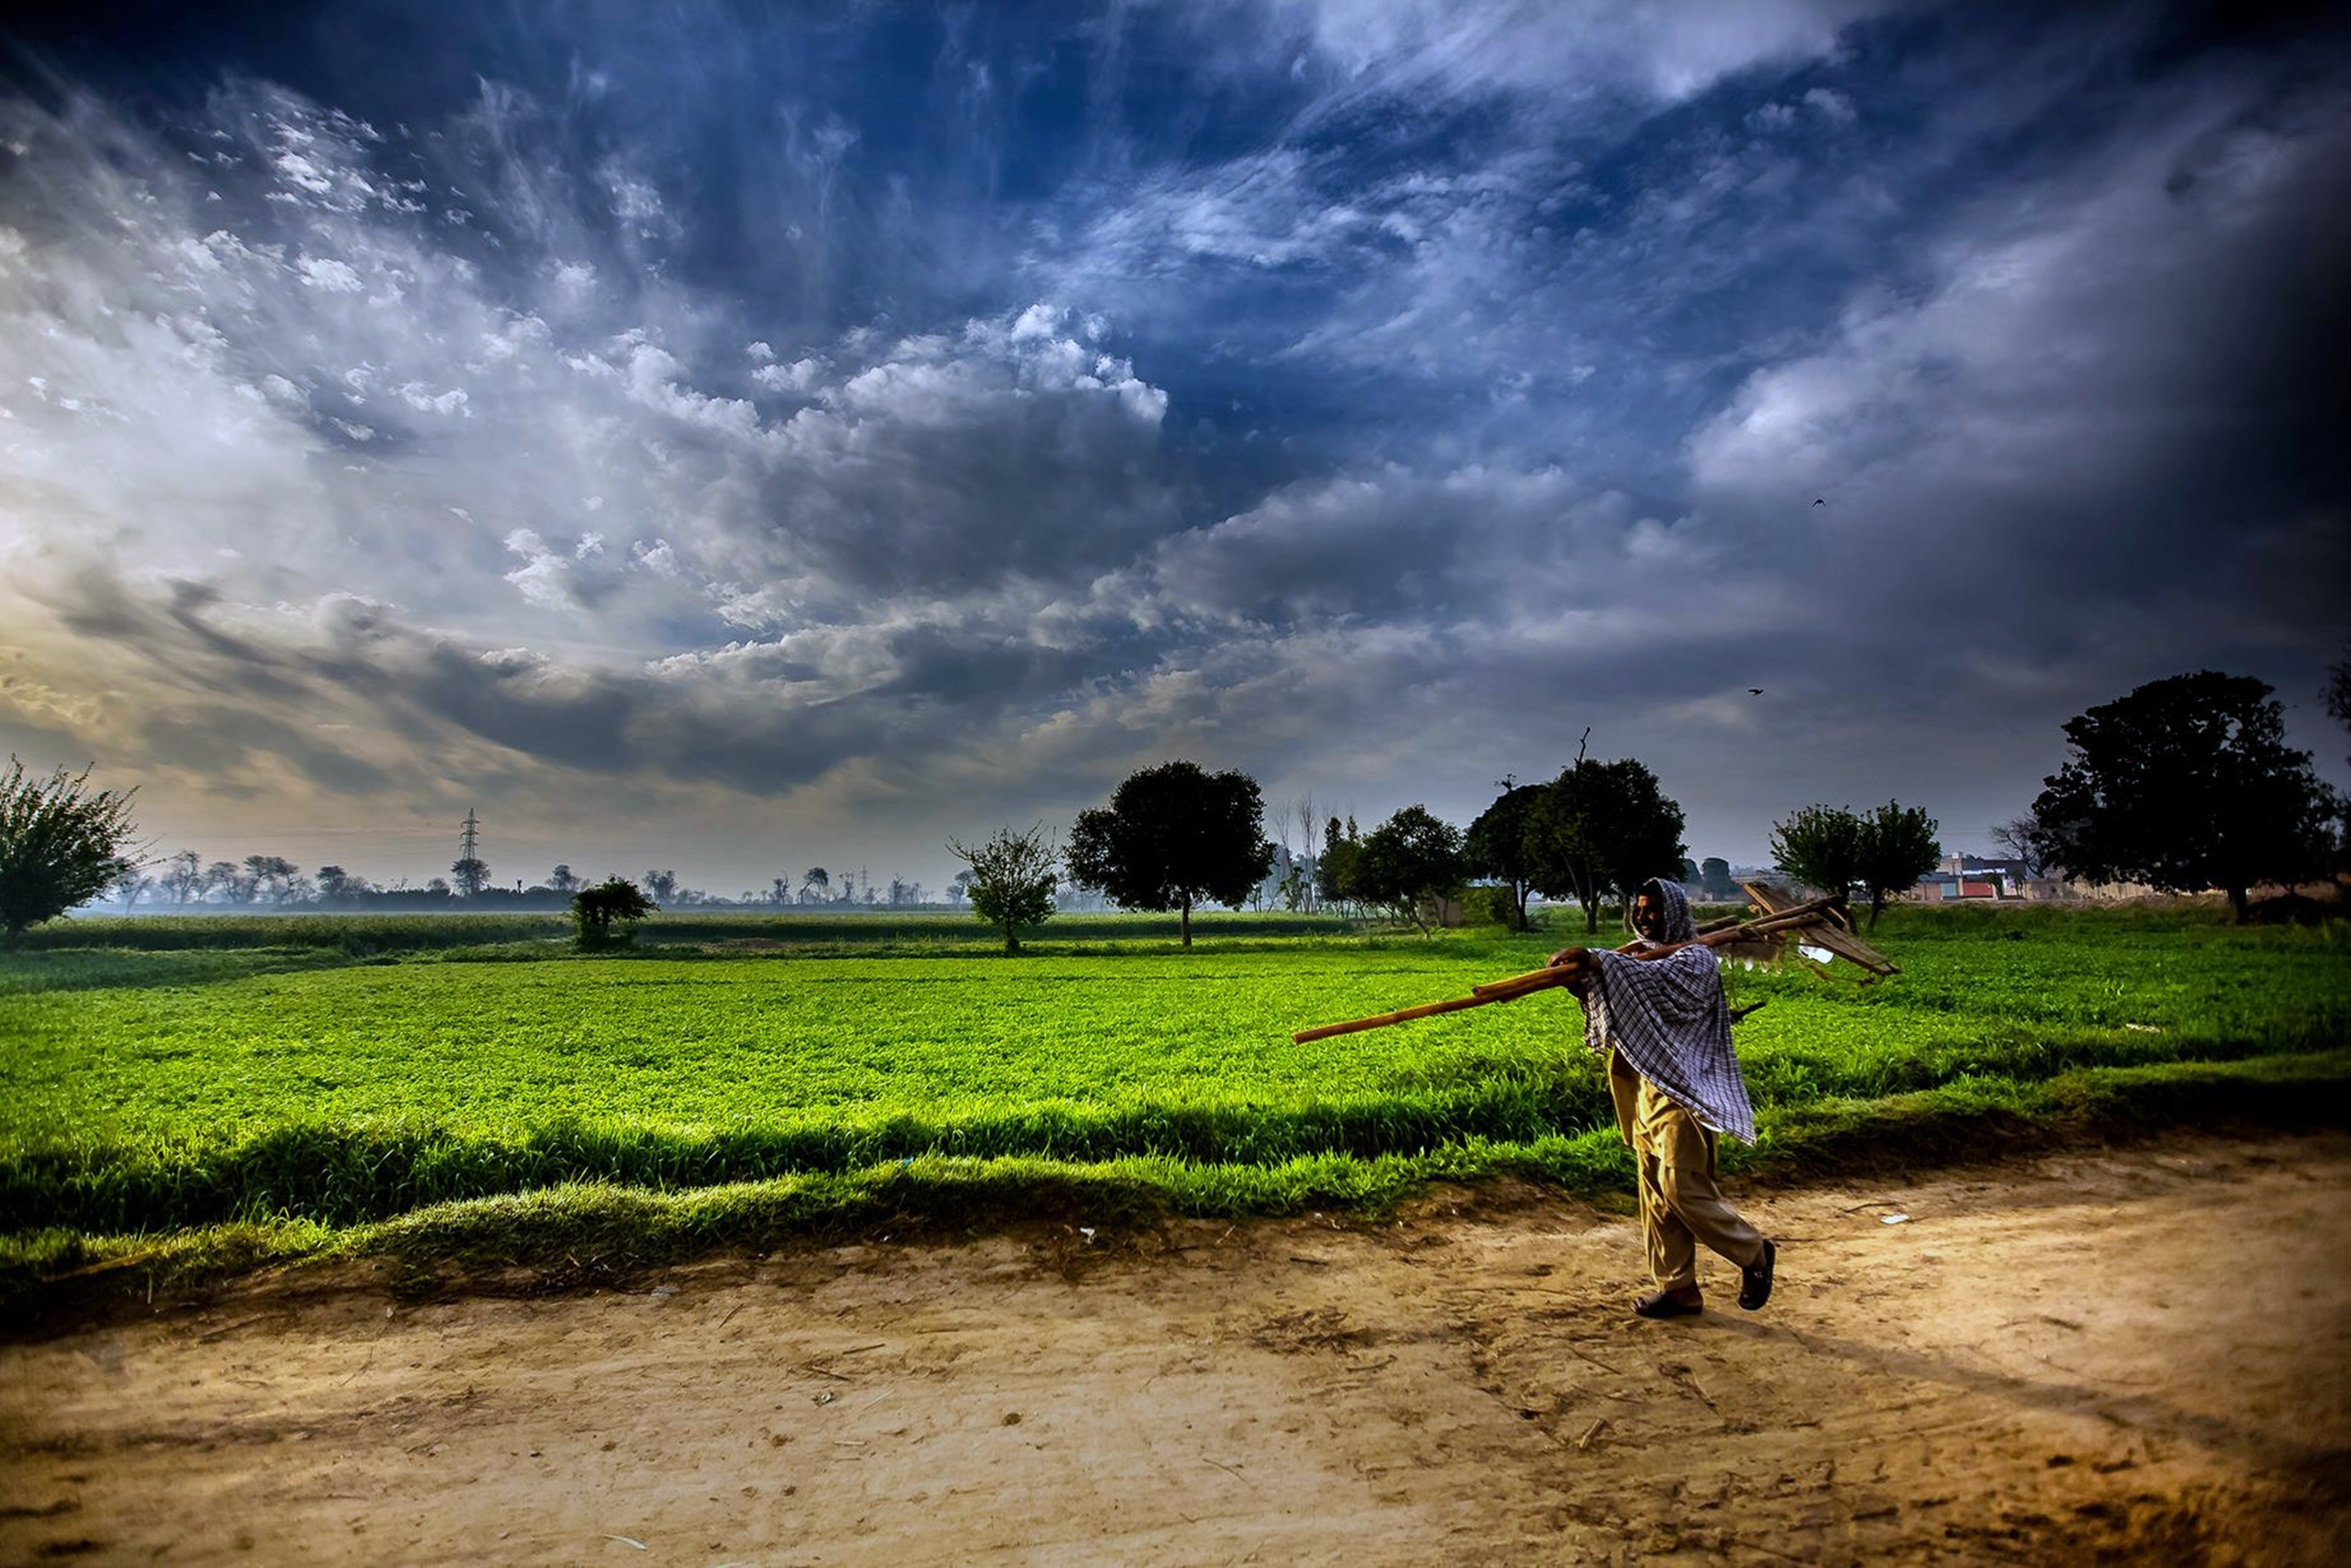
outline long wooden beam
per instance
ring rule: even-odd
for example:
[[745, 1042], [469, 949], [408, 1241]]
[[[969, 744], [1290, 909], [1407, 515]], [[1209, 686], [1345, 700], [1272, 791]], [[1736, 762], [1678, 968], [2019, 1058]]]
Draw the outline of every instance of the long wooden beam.
[[[1479, 1006], [1507, 1002], [1540, 991], [1567, 985], [1590, 971], [1584, 965], [1567, 965], [1544, 968], [1476, 986], [1471, 996], [1436, 1002], [1300, 1031], [1292, 1035], [1294, 1043], [1304, 1043]], [[1721, 946], [1763, 936], [1797, 932], [1814, 935], [1832, 929], [1840, 900], [1831, 898], [1790, 906], [1729, 925], [1709, 922], [1716, 928], [1700, 933], [1693, 942], [1663, 946], [1644, 954], [1627, 955], [1648, 962], [1688, 946]]]

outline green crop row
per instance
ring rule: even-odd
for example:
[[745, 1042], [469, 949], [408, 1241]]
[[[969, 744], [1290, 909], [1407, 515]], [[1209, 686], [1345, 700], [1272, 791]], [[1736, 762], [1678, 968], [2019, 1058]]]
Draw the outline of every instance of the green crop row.
[[[1188, 953], [1110, 916], [1111, 936], [1013, 960], [976, 948], [925, 953], [892, 937], [842, 953], [811, 942], [734, 956], [581, 957], [544, 943], [429, 941], [362, 959], [333, 946], [56, 949], [0, 956], [0, 1232], [134, 1233], [241, 1220], [378, 1223], [431, 1206], [601, 1181], [658, 1193], [846, 1174], [905, 1160], [1173, 1161], [1190, 1168], [1275, 1168], [1303, 1160], [1433, 1160], [1444, 1150], [1597, 1135], [1609, 1120], [1604, 1089], [1564, 992], [1297, 1047], [1293, 1030], [1466, 993], [1475, 982], [1537, 967], [1557, 938], [1451, 934], [1434, 941], [1276, 935], [1239, 920]], [[1991, 1082], [2045, 1083], [2070, 1072], [2234, 1061], [2339, 1047], [2351, 1022], [2351, 946], [2342, 926], [2246, 932], [2204, 922], [2090, 915], [1895, 911], [1877, 938], [1904, 973], [1869, 988], [1805, 971], [1728, 971], [1735, 1001], [1765, 1005], [1739, 1027], [1740, 1051], [1768, 1126], [1815, 1108]]]

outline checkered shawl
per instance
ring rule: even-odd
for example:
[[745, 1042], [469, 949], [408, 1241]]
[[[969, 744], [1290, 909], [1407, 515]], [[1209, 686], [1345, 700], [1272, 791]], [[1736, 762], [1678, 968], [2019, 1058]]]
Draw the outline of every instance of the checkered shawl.
[[[1595, 951], [1598, 970], [1584, 992], [1585, 1043], [1603, 1055], [1613, 1046], [1648, 1082], [1695, 1115], [1702, 1125], [1751, 1144], [1755, 1141], [1753, 1113], [1733, 1046], [1719, 962], [1711, 948], [1692, 946], [1656, 961], [1605, 951]], [[1666, 904], [1665, 943], [1689, 942], [1697, 936], [1694, 920], [1680, 885], [1655, 878], [1643, 889], [1656, 894]]]

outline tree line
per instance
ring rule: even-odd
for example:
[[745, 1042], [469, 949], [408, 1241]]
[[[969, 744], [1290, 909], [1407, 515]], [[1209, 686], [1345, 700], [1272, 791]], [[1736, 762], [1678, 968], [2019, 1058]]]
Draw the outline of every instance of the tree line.
[[[1018, 949], [1019, 934], [1081, 900], [1176, 913], [1187, 947], [1194, 908], [1211, 902], [1237, 908], [1273, 894], [1293, 909], [1321, 904], [1429, 926], [1467, 896], [1483, 894], [1486, 915], [1523, 930], [1531, 897], [1578, 904], [1592, 933], [1606, 903], [1625, 904], [1648, 877], [1677, 875], [1718, 897], [1732, 895], [1727, 862], [1688, 861], [1682, 810], [1638, 759], [1593, 760], [1580, 754], [1552, 780], [1524, 787], [1505, 779], [1500, 796], [1464, 830], [1413, 803], [1364, 832], [1351, 815], [1315, 821], [1311, 798], [1297, 804], [1305, 853], [1268, 840], [1260, 786], [1247, 775], [1175, 759], [1130, 775], [1103, 806], [1078, 812], [1065, 850], [1043, 828], [1001, 829], [977, 845], [946, 842], [965, 866], [948, 890]], [[2064, 725], [2070, 756], [2022, 815], [1994, 834], [2032, 868], [2096, 882], [2133, 881], [2167, 893], [2222, 889], [2241, 922], [2256, 883], [2297, 884], [2346, 871], [2346, 799], [2316, 778], [2310, 755], [2284, 744], [2283, 709], [2265, 682], [2204, 671], [2148, 683]], [[133, 842], [129, 791], [89, 789], [88, 771], [32, 777], [16, 758], [0, 779], [0, 928], [9, 937], [114, 889], [127, 904], [150, 889], [175, 903], [293, 904], [417, 897], [326, 865], [311, 877], [278, 856], [210, 862], [183, 850], [150, 878]], [[1819, 803], [1797, 808], [1773, 825], [1773, 862], [1797, 881], [1867, 903], [1873, 925], [1886, 899], [1933, 868], [1941, 853], [1934, 818], [1894, 800], [1865, 811]], [[529, 894], [490, 888], [485, 863], [465, 857], [451, 867], [472, 898], [568, 897], [577, 915], [586, 886], [563, 865]], [[796, 883], [783, 875], [744, 903], [854, 903], [852, 876], [838, 899], [825, 868], [810, 867]], [[607, 878], [608, 901], [669, 907], [709, 899], [655, 869], [639, 883]], [[2351, 727], [2351, 655], [2331, 669], [2326, 711]], [[891, 902], [920, 903], [920, 886], [892, 878]], [[419, 894], [453, 899], [461, 886], [435, 878]], [[869, 877], [862, 903], [878, 902]]]
[[[1501, 795], [1463, 831], [1416, 802], [1364, 832], [1352, 816], [1327, 818], [1311, 862], [1264, 838], [1262, 797], [1255, 779], [1177, 760], [1140, 771], [1121, 784], [1106, 806], [1079, 813], [1066, 857], [1070, 877], [1124, 907], [1178, 912], [1184, 946], [1190, 946], [1189, 912], [1203, 899], [1236, 906], [1262, 896], [1277, 856], [1290, 863], [1276, 885], [1289, 908], [1300, 908], [1308, 888], [1327, 905], [1428, 926], [1466, 896], [1484, 892], [1493, 918], [1523, 931], [1531, 897], [1580, 905], [1587, 933], [1596, 932], [1604, 904], [1627, 906], [1642, 882], [1673, 875], [1719, 900], [1738, 896], [1726, 861], [1687, 859], [1683, 810], [1638, 759], [1593, 760], [1580, 754], [1552, 780], [1530, 786], [1505, 779]], [[2310, 756], [2284, 745], [2282, 707], [2261, 681], [2203, 672], [2150, 683], [2064, 726], [2072, 756], [2022, 817], [1995, 831], [2033, 867], [2091, 881], [2134, 881], [2168, 893], [2222, 889], [2241, 923], [2256, 883], [2295, 884], [2351, 867], [2351, 808], [2314, 774]], [[1892, 799], [1866, 810], [1814, 802], [1775, 822], [1770, 840], [1773, 865], [1799, 883], [1865, 904], [1873, 929], [1886, 903], [1934, 869], [1943, 854], [1934, 817]], [[1019, 932], [1050, 916], [1059, 855], [1041, 824], [1022, 833], [1005, 828], [975, 850], [951, 839], [948, 847], [967, 863], [975, 915], [1004, 930], [1008, 951], [1017, 951]], [[2351, 657], [2332, 669], [2327, 711], [2351, 727]]]

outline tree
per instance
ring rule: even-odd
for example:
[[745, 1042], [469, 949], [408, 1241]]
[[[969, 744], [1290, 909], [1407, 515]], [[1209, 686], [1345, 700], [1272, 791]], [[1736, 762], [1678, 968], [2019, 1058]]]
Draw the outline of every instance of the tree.
[[1797, 810], [1787, 821], [1775, 824], [1769, 844], [1775, 865], [1792, 878], [1826, 894], [1849, 897], [1855, 885], [1861, 882], [1865, 848], [1864, 822], [1849, 810], [1817, 804]]
[[207, 891], [218, 888], [226, 903], [241, 905], [251, 904], [258, 885], [257, 879], [239, 870], [236, 864], [226, 861], [216, 861], [206, 868], [204, 877]]
[[1311, 886], [1303, 860], [1291, 857], [1277, 883], [1276, 891], [1286, 912], [1298, 913], [1307, 908], [1311, 896]]
[[1534, 862], [1527, 848], [1527, 831], [1533, 809], [1541, 798], [1543, 786], [1519, 787], [1512, 783], [1505, 785], [1503, 794], [1472, 822], [1464, 838], [1465, 870], [1468, 875], [1489, 880], [1502, 885], [1509, 894], [1507, 923], [1512, 931], [1527, 930], [1527, 896], [1535, 890]]
[[0, 930], [12, 944], [27, 926], [57, 916], [97, 896], [135, 864], [129, 802], [135, 790], [89, 789], [89, 768], [75, 776], [59, 768], [47, 779], [28, 779], [21, 760], [12, 756], [7, 772], [0, 777]]
[[677, 879], [674, 870], [655, 870], [648, 869], [642, 880], [644, 891], [658, 905], [674, 902], [677, 889]]
[[1326, 824], [1323, 851], [1316, 864], [1313, 883], [1318, 898], [1325, 904], [1343, 907], [1356, 898], [1353, 889], [1362, 843], [1352, 813], [1343, 822], [1333, 815]]
[[2045, 785], [2032, 807], [2032, 840], [2046, 862], [2085, 880], [2134, 880], [2168, 892], [2222, 888], [2239, 924], [2245, 918], [2251, 885], [2265, 880], [2291, 883], [2322, 873], [2333, 847], [2332, 825], [2344, 812], [2344, 801], [2314, 776], [2310, 755], [2284, 745], [2282, 710], [2266, 682], [2204, 671], [2149, 683], [2069, 720], [2063, 728], [2074, 756]]
[[1068, 853], [1070, 873], [1079, 884], [1100, 888], [1124, 907], [1178, 911], [1183, 946], [1191, 945], [1189, 916], [1195, 904], [1205, 898], [1238, 908], [1270, 869], [1273, 848], [1263, 833], [1261, 793], [1256, 780], [1236, 770], [1209, 775], [1190, 761], [1177, 760], [1138, 771], [1119, 785], [1108, 808], [1081, 811], [1072, 829]]
[[976, 850], [950, 837], [946, 846], [968, 868], [957, 876], [967, 888], [975, 917], [1003, 931], [1008, 956], [1019, 953], [1020, 928], [1040, 925], [1055, 913], [1053, 895], [1058, 872], [1058, 852], [1040, 822], [1023, 834], [1004, 826]]
[[455, 860], [450, 868], [453, 885], [461, 895], [469, 897], [477, 895], [488, 885], [491, 869], [479, 857], [468, 856]]
[[1300, 828], [1301, 842], [1301, 850], [1292, 869], [1299, 873], [1300, 904], [1290, 905], [1293, 910], [1301, 906], [1310, 914], [1316, 908], [1317, 888], [1316, 873], [1320, 858], [1318, 835], [1322, 828], [1313, 794], [1310, 789], [1291, 803], [1290, 809]]
[[141, 897], [155, 885], [154, 880], [142, 873], [137, 863], [125, 861], [109, 885], [126, 913], [132, 910]]
[[549, 889], [559, 894], [569, 894], [578, 892], [585, 885], [584, 881], [574, 873], [568, 863], [559, 863], [551, 871], [548, 883]]
[[1936, 837], [1938, 823], [1919, 808], [1902, 809], [1895, 800], [1863, 817], [1863, 852], [1858, 881], [1865, 890], [1870, 904], [1869, 929], [1873, 930], [1890, 894], [1910, 888], [1938, 863], [1943, 851]]
[[[618, 941], [625, 944], [632, 936], [635, 924], [659, 909], [636, 885], [616, 875], [597, 885], [584, 888], [573, 894], [571, 904], [580, 948], [588, 949], [602, 948]], [[613, 932], [616, 922], [621, 929], [617, 939]]]
[[799, 895], [803, 902], [810, 901], [813, 894], [813, 901], [821, 902], [830, 893], [830, 879], [825, 867], [810, 867], [804, 874], [799, 889]]
[[1526, 841], [1536, 889], [1549, 898], [1574, 897], [1584, 908], [1587, 932], [1597, 931], [1600, 901], [1613, 893], [1628, 909], [1632, 893], [1651, 876], [1674, 877], [1687, 850], [1682, 841], [1684, 816], [1677, 803], [1663, 794], [1655, 774], [1635, 758], [1603, 762], [1580, 758], [1546, 787], [1531, 810]]
[[2032, 837], [2033, 823], [2029, 816], [1994, 825], [1989, 831], [1993, 844], [2005, 852], [2006, 857], [2017, 862], [2026, 876], [2038, 878], [2045, 873], [2041, 852]]
[[1438, 904], [1458, 893], [1463, 875], [1463, 836], [1460, 831], [1437, 818], [1421, 804], [1404, 807], [1364, 838], [1353, 877], [1358, 893], [1365, 901], [1384, 906], [1419, 926], [1425, 936], [1434, 923]]
[[192, 898], [200, 897], [205, 886], [201, 855], [193, 850], [183, 850], [172, 856], [166, 863], [167, 869], [159, 880], [159, 886], [179, 904], [185, 905]]
[[292, 899], [299, 884], [299, 868], [283, 857], [265, 854], [252, 854], [244, 859], [245, 874], [251, 879], [256, 897], [266, 897], [273, 903], [282, 905]]

